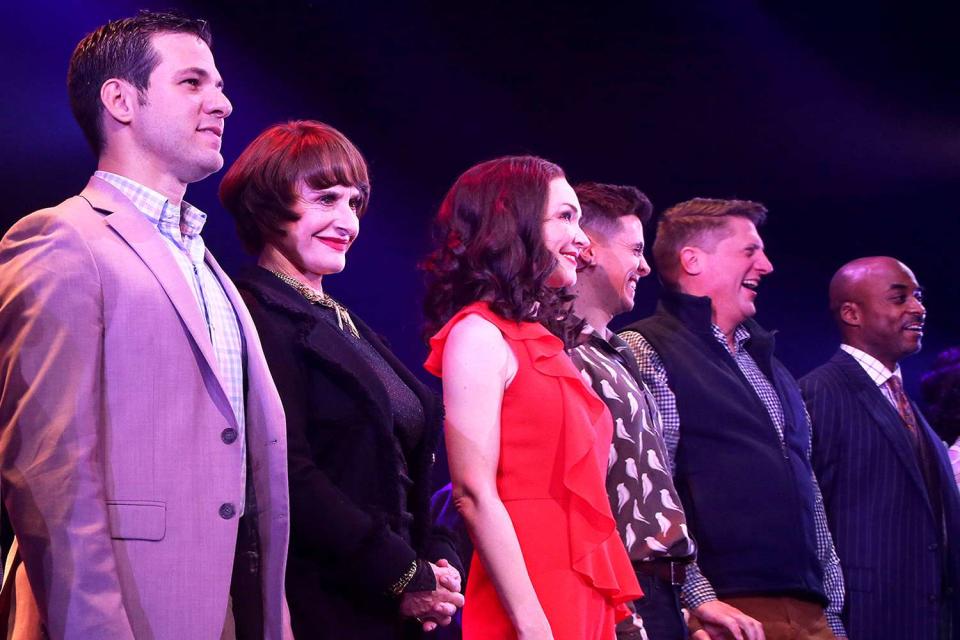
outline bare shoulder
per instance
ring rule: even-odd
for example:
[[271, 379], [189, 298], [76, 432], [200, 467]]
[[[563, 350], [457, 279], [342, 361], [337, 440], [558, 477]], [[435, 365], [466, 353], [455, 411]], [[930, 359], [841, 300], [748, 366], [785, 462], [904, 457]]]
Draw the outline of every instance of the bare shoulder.
[[492, 356], [504, 359], [509, 348], [499, 328], [494, 324], [480, 315], [476, 314], [469, 314], [460, 319], [451, 329], [448, 338], [445, 353], [459, 357], [467, 356], [471, 358]]
[[498, 327], [488, 320], [477, 314], [470, 314], [463, 317], [451, 328], [444, 353], [444, 371], [467, 369], [475, 375], [485, 372], [498, 374], [506, 381], [512, 380], [517, 368], [516, 358]]
[[470, 313], [457, 321], [451, 328], [448, 340], [476, 345], [486, 344], [492, 346], [499, 343], [506, 346], [502, 333], [496, 325], [477, 313]]

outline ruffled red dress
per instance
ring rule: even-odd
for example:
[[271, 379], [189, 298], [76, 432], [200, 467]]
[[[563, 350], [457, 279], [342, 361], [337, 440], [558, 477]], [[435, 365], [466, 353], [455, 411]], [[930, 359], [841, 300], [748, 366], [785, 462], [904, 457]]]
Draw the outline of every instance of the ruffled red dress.
[[[556, 640], [613, 640], [616, 621], [629, 614], [624, 604], [643, 595], [627, 554], [617, 533], [605, 489], [606, 466], [612, 435], [612, 420], [604, 403], [586, 386], [563, 349], [562, 341], [540, 324], [511, 322], [495, 314], [486, 303], [474, 303], [460, 310], [430, 341], [431, 351], [424, 367], [433, 374], [441, 377], [443, 349], [450, 330], [464, 315], [478, 314], [498, 327], [518, 360], [518, 372], [504, 394], [501, 416], [500, 454], [497, 475], [498, 493], [512, 520], [530, 578]], [[464, 640], [502, 640], [517, 636], [481, 560], [475, 552], [471, 562], [463, 618]]]

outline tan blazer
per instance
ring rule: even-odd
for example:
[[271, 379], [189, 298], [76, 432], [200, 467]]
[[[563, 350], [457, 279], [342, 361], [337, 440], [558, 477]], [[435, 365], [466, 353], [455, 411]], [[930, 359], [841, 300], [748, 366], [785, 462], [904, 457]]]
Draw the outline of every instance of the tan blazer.
[[[219, 376], [211, 342], [195, 298], [158, 231], [117, 189], [94, 177], [83, 192], [56, 207], [31, 213], [15, 225], [0, 242], [0, 480], [26, 574], [48, 633], [55, 638], [219, 639], [226, 615], [238, 520], [225, 506], [242, 504], [240, 443], [220, 434], [237, 425]], [[258, 500], [266, 639], [290, 637], [284, 591], [289, 515], [284, 414], [249, 313], [233, 285], [208, 252], [205, 259], [219, 278], [237, 313], [246, 346], [248, 451]], [[11, 589], [18, 580], [11, 575], [3, 588]]]

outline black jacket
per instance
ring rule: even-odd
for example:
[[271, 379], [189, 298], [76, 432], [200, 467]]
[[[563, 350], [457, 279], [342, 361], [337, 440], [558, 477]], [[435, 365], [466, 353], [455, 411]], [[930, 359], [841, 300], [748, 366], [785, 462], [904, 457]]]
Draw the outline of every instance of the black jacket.
[[744, 323], [751, 336], [744, 347], [774, 387], [784, 412], [784, 443], [780, 442], [766, 408], [729, 353], [712, 335], [710, 299], [665, 291], [655, 314], [626, 328], [640, 332], [661, 357], [676, 399], [682, 433], [676, 455], [675, 483], [698, 546], [698, 564], [721, 598], [746, 595], [789, 595], [826, 603], [815, 535], [815, 492], [807, 454], [810, 431], [797, 383], [773, 355], [774, 337], [750, 319]]
[[[386, 594], [417, 556], [433, 561], [443, 558], [461, 566], [447, 530], [431, 528], [429, 516], [430, 476], [442, 420], [442, 406], [437, 397], [414, 377], [365, 324], [354, 317], [358, 330], [422, 401], [426, 427], [418, 447], [406, 460], [413, 486], [408, 489], [406, 506], [402, 504], [401, 463], [393, 441], [394, 422], [386, 389], [360, 352], [347, 343], [354, 339], [318, 317], [308, 301], [268, 271], [256, 267], [236, 282], [257, 326], [265, 355], [283, 402], [287, 423], [291, 518], [291, 533], [286, 588], [296, 638], [377, 639], [416, 637], [416, 625], [399, 621], [398, 599]], [[404, 506], [413, 516], [410, 545], [396, 534]]]

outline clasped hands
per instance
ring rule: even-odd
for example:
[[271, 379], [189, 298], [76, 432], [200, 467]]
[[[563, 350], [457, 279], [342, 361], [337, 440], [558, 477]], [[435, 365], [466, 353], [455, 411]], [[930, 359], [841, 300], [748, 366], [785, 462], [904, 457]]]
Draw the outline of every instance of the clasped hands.
[[403, 616], [417, 619], [422, 625], [424, 631], [432, 631], [439, 626], [449, 625], [457, 609], [463, 606], [464, 598], [461, 592], [461, 577], [458, 571], [444, 559], [440, 559], [436, 564], [429, 563], [436, 579], [437, 585], [433, 591], [423, 591], [405, 592], [401, 597], [400, 612]]

